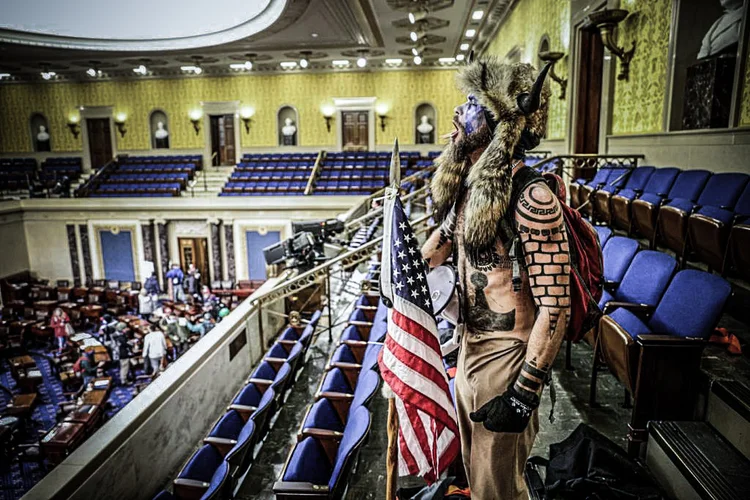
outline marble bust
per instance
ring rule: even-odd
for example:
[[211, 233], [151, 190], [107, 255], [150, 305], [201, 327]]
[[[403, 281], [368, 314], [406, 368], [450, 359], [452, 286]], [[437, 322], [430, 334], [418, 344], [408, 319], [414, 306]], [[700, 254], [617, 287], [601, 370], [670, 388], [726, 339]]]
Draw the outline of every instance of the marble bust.
[[432, 133], [434, 129], [433, 125], [429, 123], [429, 119], [427, 115], [422, 115], [420, 121], [417, 127], [416, 127], [420, 137], [420, 143], [432, 143]]
[[717, 55], [723, 51], [738, 43], [740, 34], [740, 30], [743, 10], [743, 0], [719, 0], [724, 11], [721, 17], [715, 21], [704, 37], [697, 58], [700, 59], [711, 57]]
[[286, 118], [284, 121], [285, 125], [283, 126], [281, 130], [283, 137], [283, 145], [296, 145], [295, 135], [298, 128], [294, 125], [294, 121], [290, 118]]
[[37, 141], [41, 142], [45, 142], [49, 141], [50, 137], [49, 133], [46, 131], [46, 127], [44, 125], [40, 125], [39, 127], [39, 131], [36, 136]]
[[158, 123], [157, 121], [157, 128], [154, 133], [154, 137], [157, 139], [164, 139], [168, 137], [168, 132], [164, 127], [164, 126], [163, 122], [159, 121]]

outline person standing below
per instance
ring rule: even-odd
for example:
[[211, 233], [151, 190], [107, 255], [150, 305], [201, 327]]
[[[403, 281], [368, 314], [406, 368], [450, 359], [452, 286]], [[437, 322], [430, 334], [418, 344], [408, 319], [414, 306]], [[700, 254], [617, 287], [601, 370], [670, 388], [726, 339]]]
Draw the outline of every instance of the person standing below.
[[172, 288], [171, 293], [171, 297], [174, 302], [185, 302], [185, 296], [183, 287], [184, 275], [183, 271], [180, 268], [179, 264], [173, 263], [171, 269], [167, 272], [166, 277], [169, 283]]
[[146, 280], [143, 287], [149, 295], [158, 297], [161, 291], [157, 277], [154, 271]]
[[98, 367], [103, 364], [103, 362], [98, 365], [95, 361], [95, 355], [93, 350], [86, 350], [80, 364], [81, 371], [83, 379], [83, 386], [85, 391], [97, 375]]
[[56, 308], [53, 312], [50, 321], [50, 326], [54, 331], [58, 349], [57, 350], [58, 355], [60, 355], [65, 347], [68, 334], [68, 329], [70, 324], [70, 320], [67, 314], [60, 308]]
[[161, 369], [162, 360], [167, 351], [167, 345], [163, 332], [153, 327], [150, 332], [144, 337], [143, 344], [143, 351], [144, 367], [147, 374], [157, 374]]
[[141, 288], [138, 298], [139, 307], [138, 311], [142, 319], [148, 319], [154, 311], [155, 307], [154, 296], [149, 294], [145, 288]]
[[190, 264], [187, 275], [185, 279], [185, 288], [189, 296], [193, 298], [198, 298], [200, 293], [201, 287], [201, 273], [195, 268], [194, 264]]
[[431, 183], [436, 219], [441, 224], [421, 249], [430, 267], [439, 266], [454, 253], [463, 295], [462, 314], [464, 321], [455, 382], [456, 402], [464, 466], [473, 500], [528, 500], [523, 471], [537, 434], [540, 396], [567, 329], [570, 300], [570, 261], [566, 228], [559, 200], [544, 182], [522, 183], [529, 172], [523, 162], [526, 150], [536, 147], [545, 133], [550, 90], [544, 81], [549, 65], [535, 78], [529, 64], [503, 64], [492, 57], [466, 66], [459, 74], [458, 82], [468, 101], [455, 109], [453, 135], [444, 153], [434, 162], [438, 166]]
[[120, 381], [123, 386], [128, 384], [128, 377], [130, 369], [130, 360], [132, 357], [131, 349], [127, 335], [127, 326], [124, 322], [120, 322], [115, 326], [115, 331], [110, 337], [110, 342], [109, 346], [111, 350], [113, 361], [119, 361], [119, 369]]

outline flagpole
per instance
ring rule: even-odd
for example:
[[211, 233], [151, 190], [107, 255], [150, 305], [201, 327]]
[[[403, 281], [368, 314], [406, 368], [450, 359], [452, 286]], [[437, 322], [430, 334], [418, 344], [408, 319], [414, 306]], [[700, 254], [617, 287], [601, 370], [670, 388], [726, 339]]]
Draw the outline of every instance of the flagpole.
[[[398, 445], [399, 423], [396, 407], [395, 396], [389, 389], [387, 427], [387, 435], [388, 443], [386, 459], [386, 500], [396, 500], [396, 495], [398, 479]], [[397, 137], [394, 142], [390, 166], [389, 183], [391, 188], [400, 189], [401, 173], [401, 167], [398, 143]]]

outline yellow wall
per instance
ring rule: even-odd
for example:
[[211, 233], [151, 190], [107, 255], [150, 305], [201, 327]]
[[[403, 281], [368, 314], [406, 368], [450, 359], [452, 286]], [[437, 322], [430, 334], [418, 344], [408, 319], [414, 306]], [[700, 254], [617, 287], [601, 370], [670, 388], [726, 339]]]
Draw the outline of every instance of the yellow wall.
[[[630, 74], [629, 81], [616, 81], [612, 124], [612, 133], [616, 135], [657, 132], [663, 131], [663, 117], [667, 79], [668, 47], [672, 10], [672, 0], [630, 0], [623, 6], [632, 13], [618, 28], [618, 46], [630, 49], [633, 40], [636, 40], [636, 50], [630, 66]], [[621, 64], [617, 61], [617, 73]]]
[[[518, 2], [487, 49], [487, 53], [503, 57], [516, 46], [521, 47], [522, 54], [521, 61], [536, 65], [539, 46], [544, 35], [548, 36], [550, 50], [568, 52], [568, 32], [570, 20], [570, 2], [558, 0], [525, 0]], [[552, 139], [564, 138], [566, 131], [567, 106], [565, 101], [558, 99], [560, 88], [556, 83], [551, 82], [552, 95], [551, 99], [547, 138]], [[560, 77], [567, 78], [567, 68], [569, 57], [567, 56], [556, 64], [555, 71]]]
[[743, 87], [742, 90], [743, 94], [742, 96], [741, 115], [740, 126], [750, 126], [750, 50], [748, 50], [746, 62], [746, 69]]
[[332, 102], [333, 97], [376, 97], [390, 106], [385, 133], [377, 126], [377, 144], [390, 144], [397, 135], [403, 144], [414, 144], [415, 107], [422, 102], [431, 102], [436, 108], [438, 117], [437, 132], [441, 134], [450, 132], [453, 108], [463, 101], [454, 84], [455, 71], [447, 70], [291, 74], [144, 80], [140, 81], [83, 83], [59, 83], [0, 86], [0, 152], [31, 152], [28, 119], [33, 112], [42, 112], [49, 121], [53, 151], [80, 151], [82, 138], [74, 139], [66, 125], [69, 116], [77, 106], [112, 105], [115, 112], [127, 112], [127, 132], [124, 138], [118, 137], [118, 148], [122, 150], [150, 149], [148, 115], [155, 108], [163, 109], [168, 115], [172, 148], [202, 148], [204, 143], [204, 129], [197, 136], [187, 115], [191, 109], [200, 107], [200, 101], [223, 101], [240, 100], [242, 104], [254, 107], [256, 111], [249, 135], [242, 129], [242, 146], [247, 147], [272, 147], [277, 146], [276, 113], [282, 105], [295, 105], [299, 114], [299, 146], [330, 146], [335, 144], [335, 129], [328, 133], [320, 109], [321, 103]]

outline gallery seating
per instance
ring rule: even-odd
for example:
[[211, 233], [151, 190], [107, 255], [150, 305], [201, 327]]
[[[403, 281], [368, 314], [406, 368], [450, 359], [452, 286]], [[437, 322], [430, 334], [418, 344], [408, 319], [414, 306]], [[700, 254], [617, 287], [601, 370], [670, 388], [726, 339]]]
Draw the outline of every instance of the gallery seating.
[[71, 182], [77, 180], [80, 176], [82, 172], [82, 159], [79, 157], [49, 157], [41, 165], [41, 169], [39, 173], [39, 180], [45, 183], [46, 186], [51, 187], [60, 179], [64, 176], [68, 178]]
[[585, 215], [589, 215], [596, 214], [594, 204], [596, 195], [599, 191], [604, 190], [610, 194], [616, 192], [624, 187], [631, 173], [635, 169], [628, 167], [623, 167], [615, 165], [608, 165], [599, 169], [598, 174], [603, 171], [605, 172], [606, 180], [600, 183], [591, 182], [578, 187], [578, 195], [580, 204], [578, 208], [581, 213]]
[[167, 197], [180, 196], [181, 192], [193, 178], [197, 169], [201, 164], [201, 156], [191, 155], [182, 156], [127, 156], [119, 157], [114, 165], [95, 180], [87, 196], [94, 197]]
[[577, 179], [572, 182], [569, 187], [570, 205], [573, 208], [579, 208], [585, 201], [582, 197], [585, 188], [590, 187], [589, 193], [596, 189], [598, 189], [606, 184], [612, 170], [611, 166], [603, 166], [596, 171], [592, 179], [588, 180], [582, 179]]
[[[391, 152], [342, 152], [340, 153], [328, 153], [323, 160], [319, 177], [315, 181], [314, 195], [368, 195], [385, 186], [388, 181], [391, 157]], [[406, 177], [406, 172], [417, 171], [417, 163], [421, 157], [419, 152], [401, 151], [400, 157], [402, 171]], [[430, 165], [423, 163], [418, 166], [423, 169]]]
[[318, 154], [296, 153], [284, 153], [269, 155], [245, 155], [242, 160], [231, 174], [219, 196], [259, 196], [282, 195], [303, 195]]
[[642, 193], [645, 186], [656, 168], [647, 166], [644, 166], [633, 169], [621, 190], [616, 184], [609, 184], [596, 191], [593, 200], [593, 212], [597, 221], [603, 222], [610, 225], [612, 219], [611, 208], [611, 199], [614, 194], [618, 194], [623, 191], [628, 194], [637, 194]]
[[748, 175], [737, 173], [721, 173], [710, 176], [707, 181], [699, 196], [695, 198], [674, 198], [660, 208], [658, 217], [657, 236], [657, 241], [673, 251], [680, 257], [684, 257], [688, 222], [690, 215], [695, 212], [700, 214], [720, 216], [719, 210], [732, 211], [748, 180]]
[[228, 498], [228, 488], [230, 484], [230, 465], [216, 446], [209, 444], [204, 444], [190, 459], [174, 481], [174, 497], [181, 500], [203, 499], [201, 500]]
[[625, 230], [630, 234], [632, 229], [632, 221], [631, 208], [633, 200], [641, 198], [645, 201], [657, 206], [661, 205], [661, 200], [666, 198], [676, 178], [680, 172], [679, 168], [669, 167], [664, 167], [655, 169], [643, 188], [642, 192], [626, 187], [612, 196], [610, 203], [611, 223], [614, 227]]
[[0, 192], [5, 191], [15, 191], [28, 189], [29, 183], [37, 178], [37, 163], [35, 159], [31, 158], [0, 158]]
[[673, 200], [687, 200], [691, 203], [698, 198], [711, 173], [705, 170], [690, 170], [679, 173], [666, 196], [655, 194], [641, 197], [632, 203], [632, 219], [634, 227], [639, 234], [650, 241], [652, 248], [655, 244], [655, 238], [657, 230], [657, 220], [662, 204]]

